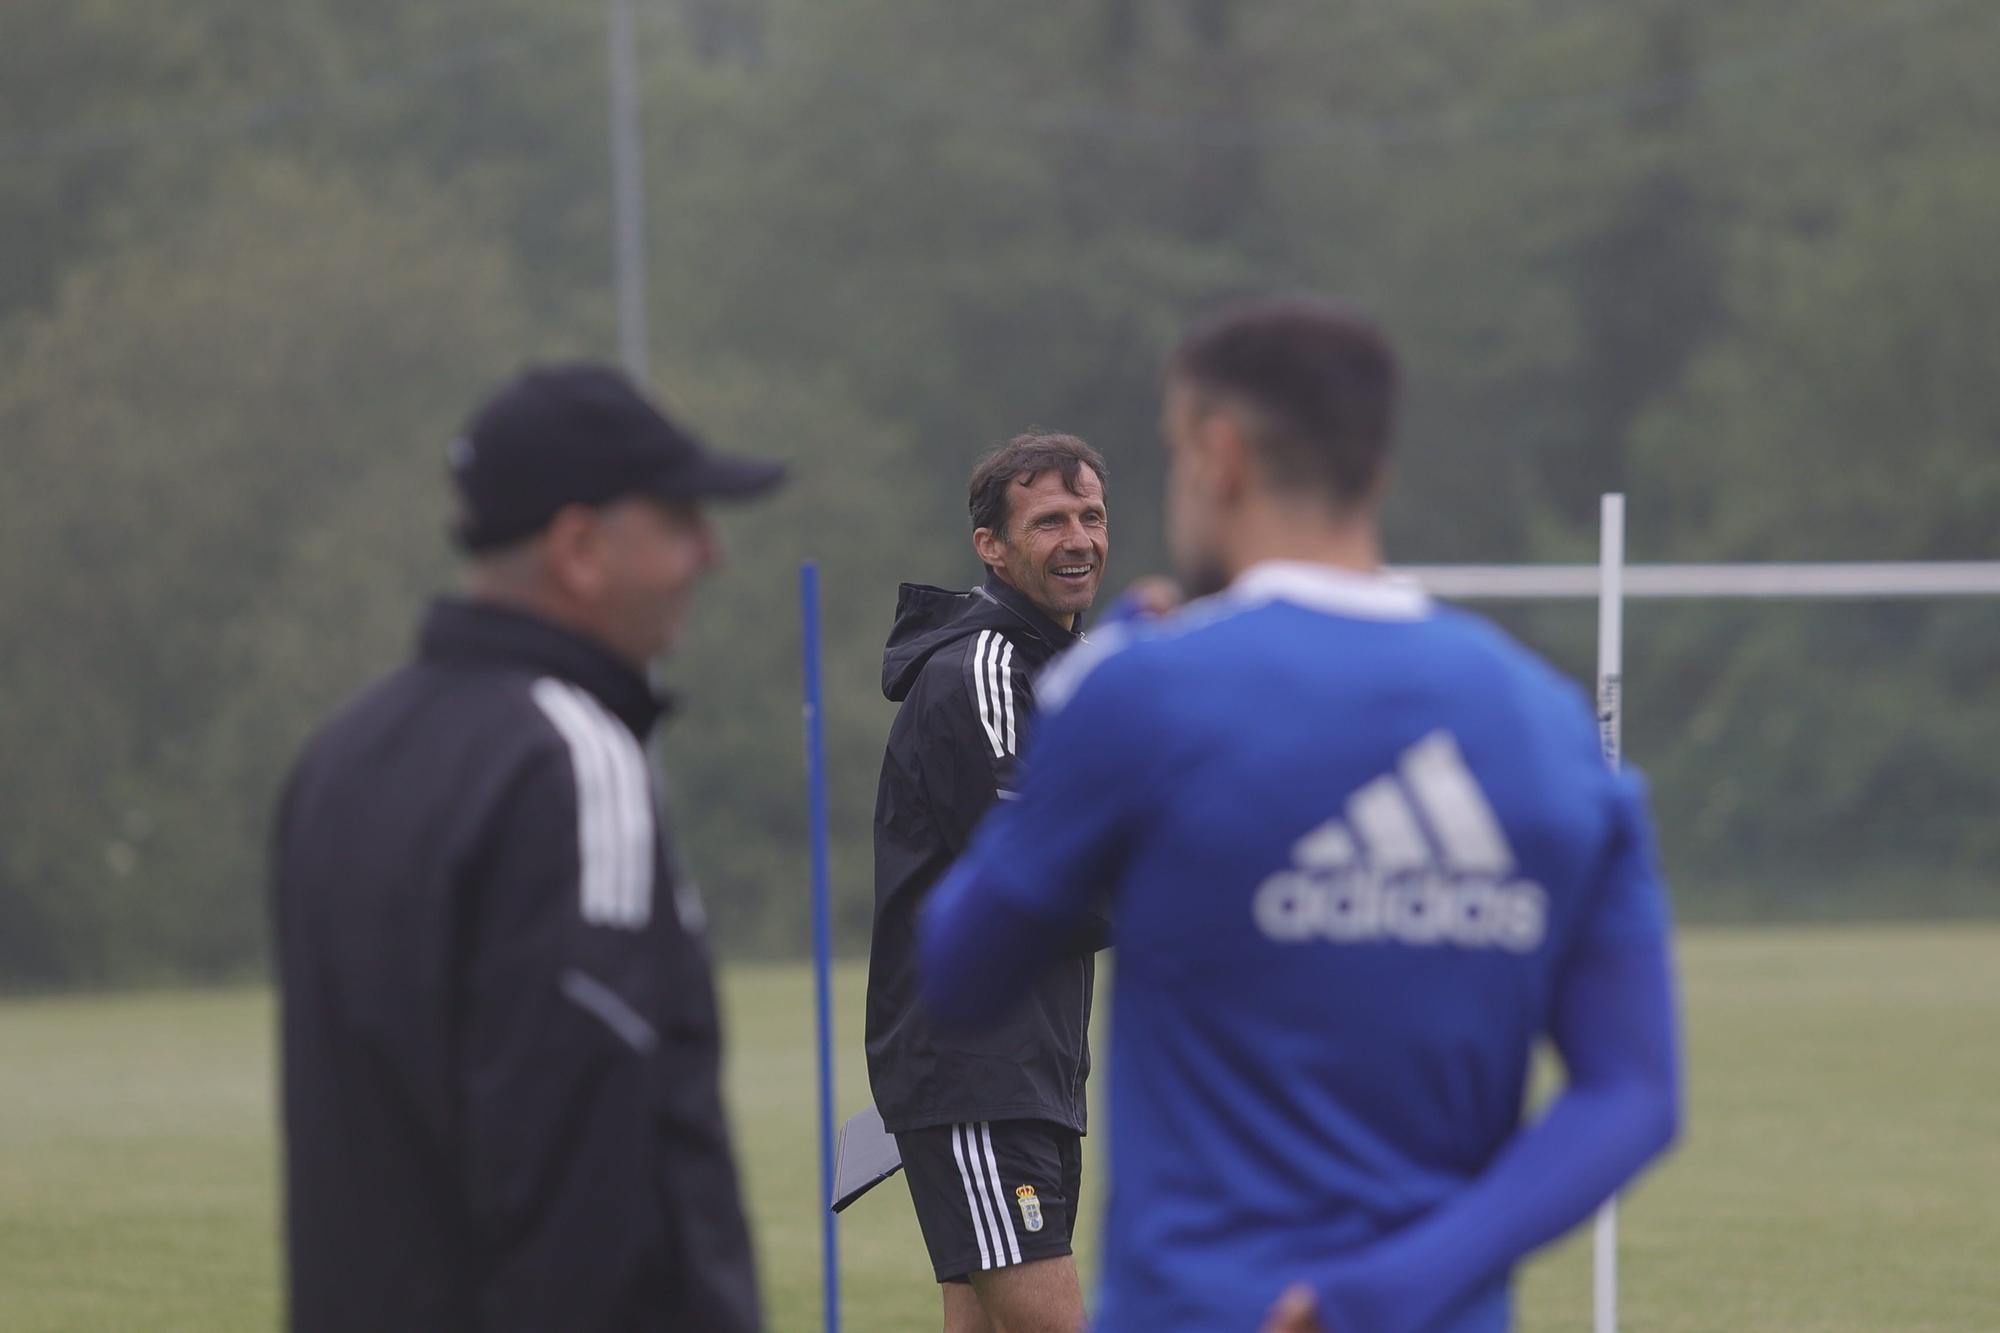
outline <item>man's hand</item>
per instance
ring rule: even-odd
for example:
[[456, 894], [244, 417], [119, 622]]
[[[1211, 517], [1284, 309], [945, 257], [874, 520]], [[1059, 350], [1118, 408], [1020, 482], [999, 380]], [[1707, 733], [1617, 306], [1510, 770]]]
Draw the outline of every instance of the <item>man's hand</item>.
[[1304, 1284], [1297, 1284], [1286, 1289], [1268, 1313], [1260, 1333], [1329, 1333], [1317, 1318], [1317, 1301], [1313, 1288]]
[[1181, 587], [1171, 578], [1155, 575], [1142, 577], [1129, 585], [1119, 599], [1121, 605], [1129, 603], [1133, 614], [1146, 617], [1157, 617], [1166, 615], [1177, 609], [1186, 599]]
[[1158, 575], [1142, 577], [1131, 584], [1096, 618], [1096, 627], [1102, 628], [1128, 621], [1153, 619], [1170, 614], [1184, 604], [1185, 598], [1178, 584], [1171, 579]]

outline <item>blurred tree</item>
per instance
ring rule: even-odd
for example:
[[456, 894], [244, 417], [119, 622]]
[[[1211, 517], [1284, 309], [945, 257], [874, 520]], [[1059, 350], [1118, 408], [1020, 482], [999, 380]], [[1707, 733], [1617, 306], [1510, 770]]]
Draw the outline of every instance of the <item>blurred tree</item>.
[[[1411, 382], [1390, 541], [1400, 561], [1574, 558], [1588, 551], [1598, 489], [1629, 486], [1636, 557], [1983, 555], [2000, 527], [1987, 370], [2000, 302], [1982, 252], [2000, 205], [1988, 159], [2000, 122], [2000, 10], [1966, 0], [1826, 0], [1808, 13], [1782, 0], [1428, 0], [1365, 6], [1211, 0], [1026, 7], [997, 0], [679, 0], [641, 8], [657, 378], [668, 401], [720, 444], [790, 457], [799, 480], [778, 502], [727, 520], [734, 553], [672, 678], [690, 698], [664, 745], [687, 846], [727, 947], [784, 950], [801, 942], [795, 564], [824, 562], [839, 909], [850, 944], [868, 915], [867, 816], [887, 713], [875, 679], [898, 580], [969, 583], [962, 484], [977, 453], [1030, 423], [1078, 431], [1111, 457], [1112, 585], [1158, 564], [1157, 365], [1190, 313], [1225, 295], [1301, 285], [1344, 292], [1380, 314], [1404, 350]], [[95, 0], [15, 0], [0, 58], [11, 113], [0, 135], [0, 631], [25, 648], [0, 665], [0, 978], [49, 980], [240, 969], [257, 955], [256, 866], [273, 780], [300, 734], [331, 700], [402, 655], [419, 597], [446, 572], [434, 447], [480, 391], [534, 353], [612, 350], [603, 33], [599, 11], [532, 0], [212, 0], [159, 10]], [[1740, 608], [1634, 615], [1633, 752], [1657, 772], [1673, 860], [1714, 876], [1740, 864], [1892, 862], [1912, 836], [1939, 862], [1988, 866], [1994, 618], [1976, 611], [1913, 607], [1790, 613]], [[1573, 663], [1588, 664], [1582, 622], [1559, 610], [1508, 613]]]
[[879, 689], [881, 653], [894, 614], [897, 582], [918, 574], [944, 581], [967, 574], [972, 556], [941, 562], [922, 558], [908, 540], [931, 522], [907, 507], [916, 451], [907, 432], [869, 417], [835, 378], [771, 375], [767, 368], [717, 356], [681, 362], [665, 379], [661, 390], [717, 447], [786, 459], [791, 475], [777, 498], [742, 510], [721, 509], [726, 564], [704, 591], [689, 639], [664, 672], [681, 703], [662, 744], [673, 818], [720, 935], [742, 950], [795, 952], [806, 924], [807, 877], [798, 568], [808, 558], [820, 564], [824, 594], [822, 641], [834, 874], [844, 937], [865, 935], [872, 898], [872, 813], [880, 749], [890, 713]]
[[6, 438], [11, 484], [0, 493], [0, 624], [33, 650], [4, 660], [0, 780], [1, 974], [12, 980], [83, 980], [170, 970], [210, 976], [244, 968], [258, 957], [265, 923], [253, 888], [278, 773], [316, 715], [403, 650], [416, 597], [441, 566], [440, 446], [475, 390], [532, 344], [504, 250], [473, 235], [449, 199], [410, 179], [361, 190], [348, 181], [253, 157], [227, 171], [210, 202], [173, 232], [69, 274], [50, 313], [21, 329], [0, 381], [0, 437]]
[[[1985, 257], [2000, 206], [2000, 171], [1982, 150], [1911, 159], [1843, 200], [1835, 223], [1810, 237], [1758, 237], [1742, 267], [1759, 278], [1739, 284], [1733, 334], [1706, 347], [1685, 390], [1649, 413], [1637, 436], [1635, 489], [1672, 525], [1672, 551], [1687, 559], [2000, 559], [2000, 388], [1991, 367], [2000, 339], [2000, 278]], [[1914, 604], [1710, 620], [1694, 632], [1664, 639], [1652, 666], [1676, 716], [1655, 767], [1682, 853], [1703, 871], [1739, 862], [1831, 873], [1862, 859], [1897, 861], [1897, 842], [1922, 845], [1938, 876], [1971, 882], [2000, 862], [2000, 837], [1988, 813], [2000, 800], [2000, 620], [1989, 608]]]

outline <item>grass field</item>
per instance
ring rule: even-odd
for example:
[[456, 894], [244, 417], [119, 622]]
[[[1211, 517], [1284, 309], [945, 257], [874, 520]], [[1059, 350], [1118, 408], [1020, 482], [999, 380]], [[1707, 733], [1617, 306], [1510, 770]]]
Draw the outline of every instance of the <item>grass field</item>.
[[[1692, 931], [1681, 951], [1692, 1060], [1689, 1132], [1678, 1154], [1628, 1202], [1624, 1219], [1624, 1325], [1631, 1333], [1784, 1330], [1788, 1333], [1987, 1333], [2000, 1328], [2000, 927]], [[278, 1317], [269, 995], [237, 990], [0, 1002], [0, 1328], [12, 1332], [271, 1329]], [[726, 975], [732, 1104], [757, 1230], [771, 1327], [780, 1331], [818, 1328], [817, 1189], [808, 972], [790, 966], [735, 968]], [[851, 1210], [842, 1226], [846, 1326], [858, 1333], [935, 1327], [936, 1299], [900, 1181]], [[1588, 1328], [1587, 1241], [1573, 1241], [1535, 1263], [1523, 1280], [1521, 1326], [1529, 1331]], [[842, 1111], [866, 1098], [857, 1049], [862, 968], [849, 964], [839, 975]]]

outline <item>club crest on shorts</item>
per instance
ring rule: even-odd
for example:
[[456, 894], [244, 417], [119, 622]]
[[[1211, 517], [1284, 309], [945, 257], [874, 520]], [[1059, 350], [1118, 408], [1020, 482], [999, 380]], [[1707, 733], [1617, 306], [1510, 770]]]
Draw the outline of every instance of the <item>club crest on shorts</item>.
[[1023, 1184], [1017, 1188], [1016, 1195], [1026, 1230], [1032, 1233], [1043, 1229], [1044, 1219], [1040, 1201], [1032, 1185]]

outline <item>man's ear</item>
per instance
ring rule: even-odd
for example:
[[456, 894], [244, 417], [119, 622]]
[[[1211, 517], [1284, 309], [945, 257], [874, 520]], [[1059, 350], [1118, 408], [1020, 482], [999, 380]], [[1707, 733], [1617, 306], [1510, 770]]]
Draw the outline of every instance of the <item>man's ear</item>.
[[1199, 441], [1215, 498], [1224, 505], [1235, 506], [1256, 483], [1259, 464], [1255, 448], [1245, 424], [1238, 414], [1225, 408], [1209, 413], [1199, 427]]
[[1375, 476], [1371, 479], [1365, 497], [1365, 503], [1370, 506], [1380, 505], [1391, 488], [1395, 479], [1393, 460], [1385, 459], [1378, 464]]
[[1005, 559], [1005, 542], [1001, 534], [991, 528], [981, 527], [973, 531], [973, 546], [975, 553], [983, 565], [990, 568], [1003, 564]]
[[597, 511], [586, 505], [574, 504], [560, 509], [549, 523], [543, 536], [544, 556], [549, 577], [560, 590], [574, 598], [591, 600], [602, 590], [606, 576], [604, 529]]

